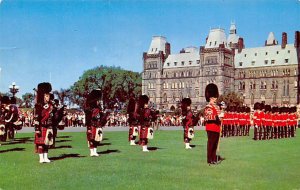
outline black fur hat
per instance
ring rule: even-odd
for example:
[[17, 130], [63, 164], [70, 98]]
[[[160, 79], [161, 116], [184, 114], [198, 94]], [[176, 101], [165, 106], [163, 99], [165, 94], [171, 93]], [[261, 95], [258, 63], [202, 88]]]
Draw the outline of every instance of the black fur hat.
[[271, 106], [270, 105], [266, 105], [264, 106], [265, 112], [271, 112]]
[[250, 113], [251, 110], [250, 107], [246, 107], [245, 110], [246, 113]]
[[261, 110], [261, 104], [258, 102], [257, 101], [254, 105], [254, 110]]
[[134, 98], [132, 96], [129, 100], [127, 108], [127, 113], [130, 114], [128, 113], [133, 113], [135, 110], [136, 102]]
[[3, 96], [1, 99], [1, 103], [4, 104], [9, 104], [10, 102], [10, 98], [7, 96]]
[[50, 83], [46, 82], [42, 82], [44, 83], [39, 83], [37, 89], [37, 103], [39, 103], [43, 104], [44, 102], [44, 94], [47, 94], [51, 92], [52, 91], [52, 87]]
[[191, 99], [189, 98], [183, 98], [181, 102], [181, 108], [182, 110], [186, 110], [188, 106], [192, 105], [191, 104]]
[[88, 96], [86, 101], [88, 105], [94, 104], [95, 102], [101, 99], [102, 95], [102, 93], [100, 89], [95, 89], [97, 90], [92, 90]]
[[149, 98], [147, 95], [140, 95], [139, 100], [139, 106], [140, 108], [144, 108], [144, 105], [147, 104], [148, 104]]
[[275, 113], [279, 111], [278, 107], [272, 107], [271, 111], [273, 112], [271, 113]]
[[207, 102], [209, 102], [210, 98], [213, 97], [217, 98], [219, 97], [219, 93], [217, 85], [216, 85], [212, 83], [211, 83], [207, 85], [205, 89], [205, 97]]

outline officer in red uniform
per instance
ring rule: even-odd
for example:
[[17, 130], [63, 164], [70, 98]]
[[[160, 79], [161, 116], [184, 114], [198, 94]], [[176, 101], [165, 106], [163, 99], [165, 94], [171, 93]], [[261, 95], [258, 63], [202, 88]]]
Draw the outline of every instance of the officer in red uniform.
[[221, 123], [220, 117], [224, 117], [221, 114], [220, 108], [218, 107], [216, 103], [219, 96], [218, 88], [215, 84], [211, 83], [206, 86], [205, 91], [205, 96], [206, 100], [208, 103], [205, 108], [204, 112], [205, 124], [206, 129], [208, 138], [207, 145], [207, 162], [209, 165], [214, 164], [212, 165], [220, 163], [220, 161], [225, 160], [221, 156], [217, 156], [216, 153], [218, 145], [220, 135]]
[[99, 155], [97, 152], [97, 147], [103, 139], [103, 128], [105, 125], [107, 121], [108, 114], [104, 113], [101, 107], [100, 101], [102, 94], [101, 90], [97, 89], [98, 90], [92, 90], [88, 96], [86, 100], [86, 106], [85, 113], [86, 117], [87, 139], [90, 151], [90, 156], [93, 157], [98, 157]]
[[129, 100], [128, 106], [127, 109], [128, 119], [129, 127], [129, 131], [128, 140], [130, 141], [130, 145], [136, 145], [136, 141], [135, 143], [136, 138], [138, 135], [138, 121], [134, 114], [135, 110], [137, 107], [138, 106], [136, 102], [133, 94], [132, 94]]
[[230, 117], [229, 112], [229, 107], [227, 107], [224, 113], [224, 117], [222, 121], [222, 133], [221, 137], [228, 137], [228, 130], [229, 126], [228, 128], [229, 122], [229, 115]]
[[265, 122], [264, 131], [264, 135], [263, 139], [265, 140], [266, 139], [270, 139], [270, 133], [272, 125], [272, 119], [271, 110], [271, 106], [269, 105], [265, 105]]
[[36, 100], [34, 114], [35, 122], [34, 120], [35, 132], [35, 149], [37, 154], [38, 152], [40, 158], [39, 162], [42, 163], [47, 163], [51, 162], [48, 158], [48, 153], [49, 145], [50, 147], [53, 143], [53, 133], [52, 126], [54, 121], [53, 120], [53, 107], [52, 102], [50, 98], [50, 93], [52, 89], [52, 87], [50, 83], [42, 83], [38, 84]]
[[147, 147], [148, 143], [148, 139], [152, 139], [154, 131], [153, 130], [150, 126], [152, 119], [153, 113], [152, 115], [151, 111], [148, 106], [149, 98], [147, 95], [141, 95], [139, 98], [139, 105], [136, 113], [134, 114], [138, 116], [139, 123], [141, 127], [140, 128], [140, 132], [139, 136], [140, 138], [139, 143], [142, 147], [142, 151], [145, 152], [149, 152], [148, 148]]
[[184, 137], [185, 149], [190, 149], [192, 148], [190, 145], [191, 140], [194, 138], [194, 125], [198, 122], [197, 117], [194, 116], [192, 111], [191, 108], [191, 99], [189, 98], [184, 98], [181, 103], [182, 115], [183, 119]]
[[250, 107], [246, 107], [245, 109], [246, 115], [245, 113], [246, 124], [245, 131], [244, 135], [247, 136], [249, 136], [249, 133], [251, 124], [251, 120], [250, 111], [251, 111]]

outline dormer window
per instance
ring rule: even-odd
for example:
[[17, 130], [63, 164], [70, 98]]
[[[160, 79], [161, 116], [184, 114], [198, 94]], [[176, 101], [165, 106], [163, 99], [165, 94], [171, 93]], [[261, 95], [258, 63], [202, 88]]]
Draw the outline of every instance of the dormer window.
[[255, 53], [255, 56], [257, 56], [257, 53]]
[[290, 53], [290, 50], [288, 50], [288, 53]]
[[268, 64], [268, 60], [265, 60], [265, 64], [267, 65]]
[[210, 42], [210, 47], [212, 44], [212, 42]]
[[193, 64], [192, 63], [192, 61], [189, 61], [189, 65]]
[[279, 51], [275, 52], [278, 54], [279, 54]]
[[167, 63], [167, 66], [170, 66], [170, 63]]
[[247, 57], [247, 54], [245, 54], [244, 57]]
[[215, 41], [215, 46], [217, 43], [217, 41]]
[[285, 59], [285, 63], [288, 63], [289, 59]]
[[200, 64], [200, 60], [197, 60], [197, 64]]
[[252, 67], [255, 63], [255, 61], [252, 61], [251, 63]]
[[271, 64], [275, 64], [275, 60], [271, 60]]
[[156, 47], [155, 52], [157, 52], [157, 48]]
[[184, 61], [183, 62], [182, 60], [181, 65], [184, 65]]
[[174, 65], [177, 66], [177, 62], [174, 62]]
[[242, 66], [243, 64], [243, 62], [239, 62], [239, 66]]
[[265, 52], [265, 55], [268, 55], [268, 52]]

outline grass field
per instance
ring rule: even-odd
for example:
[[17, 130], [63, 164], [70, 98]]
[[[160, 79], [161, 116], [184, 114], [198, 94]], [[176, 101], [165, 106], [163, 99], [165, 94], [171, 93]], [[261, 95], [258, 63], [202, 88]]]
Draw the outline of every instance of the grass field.
[[47, 164], [38, 164], [38, 155], [34, 154], [33, 133], [27, 134], [17, 134], [15, 143], [0, 145], [0, 190], [23, 189], [39, 189], [43, 190], [52, 189], [58, 190], [63, 189], [169, 189], [277, 189], [300, 189], [300, 142], [299, 137], [288, 139], [261, 141], [254, 141], [249, 137], [240, 137], [221, 139], [221, 154], [227, 159], [219, 165], [209, 167], [206, 163], [206, 145], [207, 139], [205, 131], [196, 131], [196, 135], [192, 143], [196, 146], [191, 150], [185, 150], [182, 140], [182, 131], [158, 131], [149, 145], [153, 151], [143, 153], [140, 146], [129, 146], [127, 139], [127, 132], [105, 132], [105, 139], [98, 149], [99, 157], [89, 157], [85, 133], [59, 133], [57, 148], [50, 150], [49, 156], [53, 163]]

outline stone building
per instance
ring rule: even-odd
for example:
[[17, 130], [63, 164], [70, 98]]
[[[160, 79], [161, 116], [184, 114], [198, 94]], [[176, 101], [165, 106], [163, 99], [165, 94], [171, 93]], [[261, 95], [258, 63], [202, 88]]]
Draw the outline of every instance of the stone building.
[[198, 109], [205, 104], [204, 90], [208, 83], [214, 83], [218, 85], [220, 94], [224, 94], [233, 91], [239, 94], [244, 100], [244, 104], [251, 105], [258, 101], [273, 105], [278, 104], [295, 104], [299, 103], [299, 70], [300, 38], [299, 31], [295, 32], [295, 40], [293, 44], [287, 44], [287, 34], [283, 32], [281, 46], [271, 31], [264, 47], [250, 48], [245, 48], [243, 39], [237, 35], [235, 23], [231, 23], [229, 35], [227, 39], [224, 29], [211, 29], [204, 46], [183, 48], [179, 53], [171, 54], [171, 46], [165, 37], [159, 36], [153, 36], [148, 52], [144, 52], [143, 57], [144, 68], [143, 72], [142, 89], [143, 94], [147, 94], [158, 109], [173, 109], [177, 107], [181, 99], [185, 97], [190, 97], [193, 103], [192, 106]]

